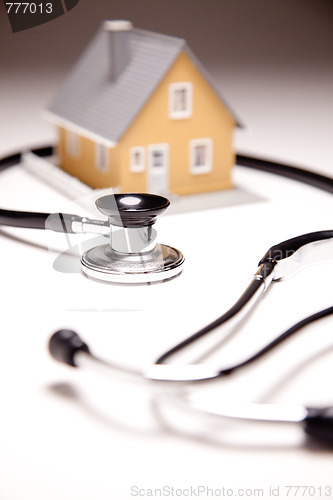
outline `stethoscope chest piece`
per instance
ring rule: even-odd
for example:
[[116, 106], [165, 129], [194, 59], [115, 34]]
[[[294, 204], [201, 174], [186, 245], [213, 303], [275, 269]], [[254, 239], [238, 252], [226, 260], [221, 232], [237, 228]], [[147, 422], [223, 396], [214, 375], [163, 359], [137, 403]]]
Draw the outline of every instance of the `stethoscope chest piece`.
[[82, 271], [89, 277], [104, 281], [118, 283], [146, 283], [162, 281], [175, 277], [183, 270], [184, 258], [180, 251], [169, 246], [156, 243], [156, 231], [153, 227], [157, 217], [165, 211], [171, 202], [162, 196], [150, 194], [131, 193], [123, 194], [108, 195], [98, 199], [96, 205], [100, 212], [108, 217], [110, 225], [110, 243], [92, 248], [84, 253], [81, 259]]

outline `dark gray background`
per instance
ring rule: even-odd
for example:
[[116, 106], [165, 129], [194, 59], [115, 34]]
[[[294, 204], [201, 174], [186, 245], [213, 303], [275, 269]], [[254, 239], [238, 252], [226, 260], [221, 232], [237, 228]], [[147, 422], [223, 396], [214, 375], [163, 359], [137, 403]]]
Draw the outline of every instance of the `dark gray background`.
[[104, 19], [130, 19], [135, 26], [185, 38], [192, 49], [213, 76], [230, 106], [234, 109], [247, 128], [236, 133], [235, 144], [238, 151], [257, 154], [314, 168], [333, 176], [333, 1], [327, 0], [80, 0], [79, 4], [64, 16], [36, 28], [13, 34], [2, 3], [0, 14], [0, 111], [1, 115], [0, 134], [0, 153], [13, 151], [18, 147], [54, 140], [54, 129], [42, 119], [41, 111], [54, 94], [73, 63]]

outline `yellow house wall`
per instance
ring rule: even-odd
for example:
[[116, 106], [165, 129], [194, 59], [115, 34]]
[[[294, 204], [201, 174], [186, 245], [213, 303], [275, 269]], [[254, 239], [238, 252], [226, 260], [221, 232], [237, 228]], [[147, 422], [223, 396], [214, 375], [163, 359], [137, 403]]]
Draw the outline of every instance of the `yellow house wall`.
[[[148, 144], [154, 144], [165, 143], [169, 144], [169, 169], [170, 174], [169, 187], [170, 192], [184, 194], [229, 188], [232, 186], [231, 171], [234, 163], [233, 140], [234, 119], [207, 82], [186, 54], [182, 52], [162, 82], [133, 122], [118, 144], [120, 172], [120, 185], [122, 191], [147, 191], [148, 173]], [[191, 82], [193, 86], [193, 104], [191, 117], [182, 119], [173, 119], [169, 117], [169, 84], [178, 82]], [[213, 142], [213, 168], [209, 173], [195, 174], [190, 172], [189, 147], [190, 139], [212, 138]], [[130, 168], [130, 161], [129, 152], [131, 147], [145, 147], [145, 171], [140, 173], [131, 173]]]
[[100, 170], [96, 165], [96, 144], [91, 140], [81, 136], [78, 137], [79, 144], [78, 147], [78, 155], [74, 156], [68, 153], [67, 148], [66, 130], [63, 128], [59, 128], [59, 141], [58, 152], [60, 167], [67, 172], [93, 188], [97, 188], [118, 186], [120, 182], [120, 171], [118, 167], [118, 148], [108, 148], [108, 168], [105, 172]]

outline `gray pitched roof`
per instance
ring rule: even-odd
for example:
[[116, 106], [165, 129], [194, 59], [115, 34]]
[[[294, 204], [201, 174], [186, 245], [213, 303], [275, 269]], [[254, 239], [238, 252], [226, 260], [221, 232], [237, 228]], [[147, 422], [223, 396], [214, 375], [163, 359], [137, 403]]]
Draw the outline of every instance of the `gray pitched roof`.
[[132, 29], [129, 36], [129, 47], [131, 58], [126, 68], [114, 82], [110, 82], [110, 69], [108, 32], [101, 27], [76, 63], [56, 97], [46, 110], [53, 115], [108, 142], [118, 142], [121, 137], [159, 84], [182, 50], [186, 51], [206, 79], [211, 79], [186, 45], [185, 40], [138, 29]]

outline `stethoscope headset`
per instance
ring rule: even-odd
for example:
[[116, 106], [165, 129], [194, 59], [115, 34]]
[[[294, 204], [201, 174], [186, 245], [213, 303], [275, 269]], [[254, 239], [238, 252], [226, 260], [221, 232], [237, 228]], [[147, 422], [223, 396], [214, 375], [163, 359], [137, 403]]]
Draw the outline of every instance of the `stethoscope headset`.
[[[309, 264], [333, 258], [333, 229], [301, 235], [272, 246], [259, 262], [257, 271], [249, 285], [239, 299], [230, 309], [217, 319], [161, 355], [155, 363], [142, 369], [133, 369], [105, 361], [93, 355], [85, 342], [73, 330], [60, 330], [53, 334], [49, 341], [49, 351], [55, 359], [73, 367], [86, 367], [101, 368], [113, 375], [122, 375], [136, 381], [147, 381], [159, 386], [180, 387], [221, 379], [256, 361], [309, 324], [333, 314], [333, 306], [318, 312], [298, 322], [253, 355], [239, 363], [222, 369], [206, 364], [173, 365], [165, 363], [174, 355], [208, 335], [217, 328], [234, 326], [244, 318], [273, 281], [281, 280], [299, 271]], [[156, 232], [153, 227], [158, 215], [167, 209], [169, 201], [162, 196], [136, 193], [103, 196], [96, 201], [97, 207], [109, 220], [95, 220], [71, 214], [35, 213], [0, 209], [0, 224], [15, 227], [51, 230], [66, 233], [93, 233], [104, 234], [110, 230], [110, 243], [88, 250], [81, 258], [82, 271], [89, 277], [103, 281], [133, 283], [161, 281], [177, 276], [183, 269], [184, 257], [176, 248], [156, 244]], [[256, 404], [227, 405], [223, 411], [219, 410], [218, 416], [225, 418], [235, 418], [249, 421], [298, 423], [303, 426], [306, 434], [327, 444], [333, 445], [333, 407], [314, 408], [301, 406], [292, 406], [285, 408], [280, 405]], [[236, 164], [272, 173], [296, 180], [333, 194], [333, 179], [302, 169], [264, 160], [237, 155]], [[21, 162], [24, 154], [18, 153], [0, 160], [0, 171]], [[207, 414], [213, 413], [188, 399], [183, 392], [181, 396], [181, 403], [189, 409]], [[52, 155], [52, 146], [32, 150], [36, 156], [45, 157]]]

